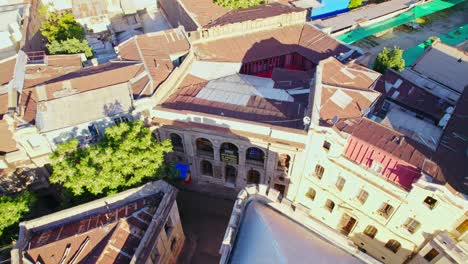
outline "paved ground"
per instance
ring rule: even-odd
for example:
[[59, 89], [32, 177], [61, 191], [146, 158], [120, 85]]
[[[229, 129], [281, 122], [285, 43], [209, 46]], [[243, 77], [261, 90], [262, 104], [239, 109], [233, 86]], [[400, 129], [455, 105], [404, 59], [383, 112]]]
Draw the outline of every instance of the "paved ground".
[[[447, 33], [463, 25], [468, 23], [468, 1], [448, 9], [423, 18], [430, 22], [416, 31], [407, 32], [396, 29], [392, 32], [390, 32], [378, 38], [373, 36], [366, 38], [355, 43], [353, 45], [361, 48], [366, 52], [370, 52], [375, 56], [381, 51], [383, 47], [390, 47], [397, 46], [403, 49], [409, 49], [425, 41], [427, 38]], [[374, 57], [370, 61], [374, 62]]]
[[191, 190], [181, 190], [178, 195], [177, 201], [184, 231], [187, 237], [185, 246], [179, 259], [179, 263], [208, 264], [215, 263], [219, 263], [220, 257], [218, 253], [230, 216], [234, 202], [235, 192], [230, 192], [218, 191], [208, 192], [209, 187], [204, 187], [202, 192], [195, 192]]

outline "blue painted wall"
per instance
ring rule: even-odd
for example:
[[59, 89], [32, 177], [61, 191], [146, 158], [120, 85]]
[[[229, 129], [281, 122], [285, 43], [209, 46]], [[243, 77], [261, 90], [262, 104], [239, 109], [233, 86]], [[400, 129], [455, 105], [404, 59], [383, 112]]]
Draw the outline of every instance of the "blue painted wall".
[[323, 6], [318, 8], [312, 8], [312, 12], [311, 17], [313, 19], [317, 19], [332, 16], [337, 14], [344, 13], [348, 11], [348, 7], [350, 0], [319, 0]]

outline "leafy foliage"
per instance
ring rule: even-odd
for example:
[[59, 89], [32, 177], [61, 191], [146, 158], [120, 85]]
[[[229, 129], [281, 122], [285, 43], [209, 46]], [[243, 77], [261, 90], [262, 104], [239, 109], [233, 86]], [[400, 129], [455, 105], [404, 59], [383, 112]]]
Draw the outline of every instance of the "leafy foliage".
[[12, 197], [5, 195], [0, 197], [0, 212], [3, 212], [0, 215], [0, 238], [4, 234], [4, 230], [12, 226], [17, 224], [22, 218], [25, 214], [29, 212], [30, 208], [35, 202], [36, 198], [28, 192], [24, 192], [16, 197]]
[[215, 3], [218, 5], [228, 8], [237, 9], [253, 7], [265, 3], [265, 0], [214, 0], [214, 4]]
[[172, 151], [172, 144], [167, 140], [159, 143], [153, 138], [150, 130], [144, 126], [141, 120], [127, 123], [121, 123], [115, 126], [107, 128], [104, 136], [98, 143], [87, 148], [78, 148], [79, 141], [74, 139], [59, 145], [50, 157], [53, 170], [50, 180], [53, 183], [58, 183], [71, 190], [76, 196], [88, 192], [94, 195], [113, 192], [122, 188], [135, 186], [147, 179], [155, 177], [162, 177], [158, 173], [163, 166], [164, 153]]
[[405, 66], [405, 61], [403, 58], [403, 50], [395, 46], [390, 50], [385, 47], [383, 49], [377, 56], [374, 65], [374, 70], [379, 71], [377, 72], [385, 73], [388, 67], [400, 72], [403, 70]]
[[351, 0], [349, 3], [348, 7], [349, 9], [353, 9], [361, 6], [362, 4], [362, 0]]
[[46, 45], [49, 54], [71, 54], [84, 53], [87, 58], [89, 58], [93, 56], [93, 52], [92, 48], [88, 45], [88, 41], [87, 40], [83, 40], [81, 41], [75, 38], [71, 38], [73, 39], [68, 39], [60, 42], [55, 40], [47, 44]]
[[64, 13], [60, 14], [53, 12], [49, 12], [45, 14], [45, 19], [42, 23], [41, 28], [41, 33], [49, 42], [58, 41], [60, 42], [65, 40], [74, 38], [82, 41], [85, 37], [85, 31], [81, 26], [75, 19], [72, 13]]
[[48, 44], [46, 44], [47, 50], [49, 54], [71, 54], [84, 53], [87, 58], [93, 57], [93, 52], [86, 39], [85, 38], [85, 31], [75, 19], [72, 13], [57, 13], [48, 11], [48, 6], [45, 5], [40, 8], [39, 12], [43, 20], [41, 27], [41, 34], [48, 40]]

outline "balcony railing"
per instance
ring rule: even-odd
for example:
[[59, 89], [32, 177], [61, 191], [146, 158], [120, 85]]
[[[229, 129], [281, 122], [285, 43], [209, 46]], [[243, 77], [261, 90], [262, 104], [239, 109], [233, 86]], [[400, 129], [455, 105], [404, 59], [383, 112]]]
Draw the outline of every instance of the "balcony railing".
[[197, 155], [200, 156], [201, 156], [212, 159], [214, 158], [214, 155], [212, 151], [201, 150], [197, 150]]
[[264, 162], [262, 161], [247, 159], [245, 160], [246, 164], [259, 167], [264, 167]]

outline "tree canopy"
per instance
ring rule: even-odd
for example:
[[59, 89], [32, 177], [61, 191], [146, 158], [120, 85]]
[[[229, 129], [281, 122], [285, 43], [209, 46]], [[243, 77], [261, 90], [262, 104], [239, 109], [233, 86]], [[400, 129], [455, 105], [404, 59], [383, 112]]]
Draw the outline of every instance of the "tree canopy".
[[265, 3], [265, 0], [214, 0], [214, 4], [215, 3], [218, 5], [228, 8], [237, 9], [253, 7]]
[[350, 0], [348, 7], [349, 9], [353, 9], [361, 6], [362, 4], [362, 0]]
[[4, 230], [18, 223], [22, 218], [25, 214], [29, 212], [31, 205], [35, 202], [36, 198], [27, 191], [15, 197], [8, 196], [6, 195], [0, 196], [0, 212], [2, 212], [0, 215], [0, 238], [4, 234]]
[[120, 189], [137, 185], [148, 179], [161, 178], [158, 172], [163, 166], [164, 154], [172, 151], [172, 146], [169, 140], [158, 142], [153, 138], [152, 133], [140, 120], [127, 123], [124, 122], [106, 129], [103, 138], [96, 144], [86, 148], [80, 148], [78, 139], [74, 139], [59, 145], [50, 158], [53, 169], [50, 179], [51, 183], [58, 183], [72, 191], [75, 195], [79, 195], [86, 191], [95, 195], [105, 193], [114, 192]]
[[69, 12], [63, 13], [48, 12], [47, 6], [43, 6], [39, 12], [43, 19], [41, 26], [41, 34], [46, 38], [48, 42], [46, 46], [48, 54], [71, 54], [84, 53], [87, 58], [92, 57], [93, 55], [92, 49], [85, 38], [85, 32], [81, 25], [76, 21], [72, 13]]
[[41, 32], [44, 37], [50, 42], [57, 41], [63, 41], [75, 38], [82, 41], [85, 37], [85, 31], [81, 26], [75, 19], [73, 13], [63, 13], [59, 14], [54, 12], [49, 12], [44, 15], [45, 19], [41, 25]]
[[75, 38], [71, 38], [73, 39], [67, 39], [63, 41], [60, 42], [55, 40], [47, 44], [46, 46], [49, 54], [71, 54], [84, 53], [87, 58], [88, 56], [88, 58], [93, 56], [93, 52], [92, 48], [88, 45], [88, 41], [86, 40], [81, 40], [81, 41]]
[[405, 61], [403, 58], [403, 50], [395, 46], [390, 50], [385, 47], [383, 49], [377, 56], [374, 65], [374, 70], [379, 71], [377, 72], [385, 73], [388, 67], [389, 68], [390, 68], [400, 72], [404, 69], [405, 65]]

